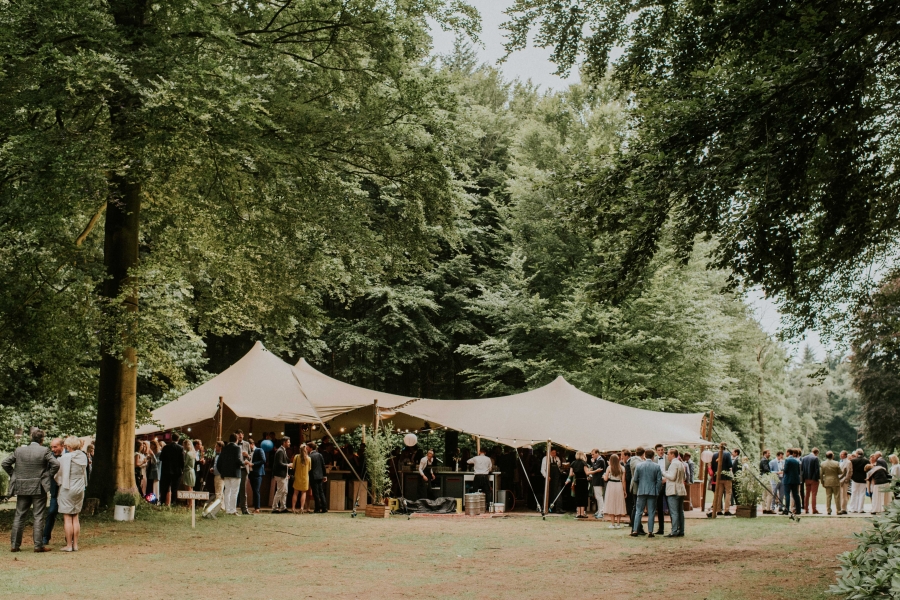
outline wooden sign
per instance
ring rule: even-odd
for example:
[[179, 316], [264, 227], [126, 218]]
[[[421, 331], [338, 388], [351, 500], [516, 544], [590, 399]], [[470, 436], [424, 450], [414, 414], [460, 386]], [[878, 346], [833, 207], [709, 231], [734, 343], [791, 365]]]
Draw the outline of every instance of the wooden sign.
[[203, 500], [209, 500], [209, 492], [201, 491], [177, 491], [177, 495], [178, 499]]
[[177, 495], [178, 499], [189, 499], [191, 502], [191, 510], [192, 528], [195, 528], [196, 519], [195, 516], [195, 500], [209, 500], [209, 492], [201, 491], [177, 491]]

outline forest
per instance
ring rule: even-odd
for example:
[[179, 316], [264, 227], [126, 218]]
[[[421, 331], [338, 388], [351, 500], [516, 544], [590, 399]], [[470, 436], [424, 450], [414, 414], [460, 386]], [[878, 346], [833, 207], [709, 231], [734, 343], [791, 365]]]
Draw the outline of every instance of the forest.
[[[684, 58], [686, 47], [661, 36], [658, 21], [620, 22], [594, 39], [580, 39], [553, 25], [559, 3], [519, 1], [510, 22], [510, 51], [535, 27], [563, 70], [581, 68], [582, 82], [557, 91], [539, 89], [476, 60], [477, 14], [463, 3], [335, 1], [241, 5], [110, 3], [110, 13], [89, 2], [17, 4], [0, 12], [0, 282], [0, 447], [11, 448], [15, 429], [38, 425], [50, 432], [98, 436], [97, 469], [111, 470], [129, 427], [148, 420], [149, 412], [220, 372], [258, 341], [291, 363], [300, 357], [340, 380], [409, 397], [478, 398], [532, 389], [561, 375], [585, 391], [615, 402], [659, 411], [716, 411], [716, 437], [756, 455], [762, 447], [849, 448], [900, 445], [896, 431], [897, 287], [889, 262], [897, 229], [891, 137], [873, 107], [857, 107], [794, 143], [811, 151], [789, 155], [780, 136], [813, 108], [825, 114], [836, 101], [821, 89], [840, 69], [839, 59], [816, 78], [819, 105], [799, 106], [809, 98], [778, 96], [784, 131], [760, 143], [760, 96], [796, 72], [773, 71], [767, 89], [749, 88], [729, 117], [719, 112], [714, 89], [746, 86], [729, 69], [766, 57], [734, 37], [728, 56], [689, 56], [707, 69], [704, 81], [687, 82], [679, 71], [657, 78], [667, 55]], [[756, 287], [777, 300], [787, 318], [782, 340], [762, 330], [745, 296]], [[787, 342], [806, 327], [820, 327], [848, 351], [817, 358], [808, 348], [793, 357]], [[432, 55], [427, 18], [460, 33], [452, 54]], [[888, 75], [876, 69], [857, 87], [874, 86], [883, 96], [861, 96], [889, 111]], [[879, 135], [885, 149], [880, 164], [848, 166], [840, 161], [866, 152]], [[625, 35], [639, 37], [615, 67], [603, 51]], [[824, 32], [795, 30], [800, 65]], [[861, 256], [882, 266], [879, 277], [860, 280]], [[870, 193], [868, 218], [836, 206], [849, 206]], [[703, 20], [684, 7], [684, 28]], [[850, 142], [831, 152], [839, 128]]]

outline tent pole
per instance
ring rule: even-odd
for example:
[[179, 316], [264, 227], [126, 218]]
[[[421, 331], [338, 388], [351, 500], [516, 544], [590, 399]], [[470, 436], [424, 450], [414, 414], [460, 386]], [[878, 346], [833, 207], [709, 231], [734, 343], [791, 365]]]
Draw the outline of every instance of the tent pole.
[[[720, 442], [719, 455], [716, 477], [716, 487], [711, 510], [712, 510], [712, 518], [715, 519], [720, 499], [724, 493], [723, 490], [721, 475], [723, 469], [724, 459], [723, 461], [724, 454], [725, 442]], [[725, 510], [723, 506], [723, 512]]]
[[224, 410], [224, 403], [223, 398], [221, 395], [219, 398], [219, 403], [217, 433], [217, 441], [223, 440], [222, 439], [223, 416]]
[[545, 477], [544, 494], [544, 515], [548, 514], [550, 489], [550, 478], [551, 458], [550, 454], [551, 448], [551, 440], [547, 440], [546, 454], [547, 466], [547, 472]]
[[480, 442], [480, 436], [475, 436], [476, 448], [476, 454], [479, 454], [480, 452], [481, 445]]
[[373, 435], [377, 434], [379, 424], [378, 401], [376, 398], [373, 403]]
[[[703, 471], [703, 485], [701, 503], [701, 511], [705, 511], [706, 506], [705, 504], [707, 493], [707, 489], [709, 481], [709, 474], [708, 469], [704, 468], [704, 464], [702, 458], [698, 461]], [[708, 418], [706, 422], [706, 431], [703, 437], [708, 440], [711, 440], [712, 432], [712, 426], [714, 418], [714, 411], [711, 410]], [[701, 456], [703, 450], [707, 446], [701, 447]]]

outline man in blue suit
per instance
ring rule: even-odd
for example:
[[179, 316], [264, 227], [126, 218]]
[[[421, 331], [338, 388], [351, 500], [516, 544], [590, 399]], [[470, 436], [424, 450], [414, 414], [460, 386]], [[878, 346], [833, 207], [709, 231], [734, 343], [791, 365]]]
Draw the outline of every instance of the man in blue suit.
[[251, 451], [251, 470], [249, 476], [253, 493], [253, 511], [256, 515], [260, 513], [261, 499], [261, 484], [265, 472], [266, 456], [262, 448], [256, 447], [255, 442], [251, 439], [249, 443]]
[[791, 508], [791, 499], [793, 498], [796, 511], [799, 513], [801, 509], [800, 486], [802, 482], [801, 477], [801, 463], [796, 457], [800, 451], [793, 449], [787, 449], [788, 455], [784, 462], [783, 470], [784, 474], [782, 482], [785, 490], [785, 510], [783, 514], [787, 515], [792, 513]]
[[633, 472], [634, 483], [637, 489], [637, 503], [635, 509], [635, 517], [631, 536], [636, 537], [642, 534], [639, 531], [641, 520], [645, 505], [648, 511], [648, 538], [654, 538], [653, 525], [656, 508], [656, 503], [662, 484], [662, 472], [657, 464], [653, 459], [655, 453], [651, 448], [644, 452], [646, 460], [635, 465]]

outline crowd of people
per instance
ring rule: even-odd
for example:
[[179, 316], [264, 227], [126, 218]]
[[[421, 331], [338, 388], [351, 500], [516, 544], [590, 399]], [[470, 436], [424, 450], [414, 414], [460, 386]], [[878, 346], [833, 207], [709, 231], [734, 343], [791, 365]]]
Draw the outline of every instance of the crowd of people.
[[30, 443], [17, 448], [0, 464], [10, 477], [9, 495], [17, 498], [11, 534], [11, 551], [19, 553], [28, 512], [32, 511], [34, 552], [47, 552], [51, 550], [49, 546], [58, 514], [63, 514], [65, 540], [66, 544], [61, 550], [65, 552], [73, 552], [79, 549], [80, 522], [79, 515], [83, 506], [85, 492], [90, 475], [92, 447], [82, 451], [82, 440], [76, 437], [56, 438], [51, 440], [49, 448], [44, 446], [44, 431], [34, 427], [30, 433]]

